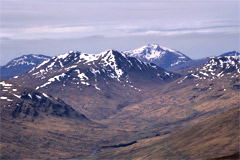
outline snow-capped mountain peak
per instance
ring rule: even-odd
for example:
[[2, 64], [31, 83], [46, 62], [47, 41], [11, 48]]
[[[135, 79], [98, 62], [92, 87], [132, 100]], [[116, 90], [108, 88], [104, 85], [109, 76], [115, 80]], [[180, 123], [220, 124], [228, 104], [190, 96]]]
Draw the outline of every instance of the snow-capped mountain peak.
[[[112, 50], [108, 50], [106, 51], [105, 51], [96, 56], [100, 62], [100, 63], [104, 68], [108, 67], [112, 69], [114, 71], [117, 78], [118, 79], [122, 76], [124, 72], [123, 71], [119, 66], [117, 62], [118, 61], [117, 58], [119, 58], [123, 55], [122, 54], [116, 51]], [[114, 77], [113, 75], [112, 77]]]
[[128, 55], [133, 56], [145, 57], [147, 60], [152, 61], [155, 59], [161, 58], [162, 56], [168, 52], [170, 52], [174, 53], [178, 55], [182, 58], [184, 58], [184, 55], [181, 53], [175, 50], [162, 46], [161, 46], [157, 44], [148, 44], [148, 45], [140, 47], [140, 48], [133, 50], [131, 50], [123, 52], [124, 53]]
[[166, 69], [173, 66], [179, 65], [187, 61], [191, 60], [191, 59], [182, 53], [173, 49], [168, 48], [157, 44], [148, 44], [148, 45], [140, 47], [140, 48], [134, 50], [124, 51], [123, 53], [129, 56], [138, 58], [143, 61], [146, 62], [150, 62], [154, 63], [159, 66]]

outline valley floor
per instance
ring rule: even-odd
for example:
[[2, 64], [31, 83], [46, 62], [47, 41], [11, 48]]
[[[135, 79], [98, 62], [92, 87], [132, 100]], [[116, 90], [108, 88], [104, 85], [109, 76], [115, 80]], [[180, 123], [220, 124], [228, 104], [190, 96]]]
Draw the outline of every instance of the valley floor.
[[[24, 159], [28, 158], [33, 159], [81, 159], [160, 159], [207, 159], [235, 155], [239, 149], [239, 106], [223, 113], [177, 132], [163, 135], [154, 135], [148, 138], [147, 137], [139, 139], [136, 138], [136, 133], [120, 127], [108, 127], [104, 125], [90, 122], [84, 123], [79, 121], [59, 118], [40, 119], [36, 121], [32, 122], [2, 119], [1, 122], [1, 159], [10, 159], [14, 158]], [[132, 139], [138, 139], [133, 142]]]

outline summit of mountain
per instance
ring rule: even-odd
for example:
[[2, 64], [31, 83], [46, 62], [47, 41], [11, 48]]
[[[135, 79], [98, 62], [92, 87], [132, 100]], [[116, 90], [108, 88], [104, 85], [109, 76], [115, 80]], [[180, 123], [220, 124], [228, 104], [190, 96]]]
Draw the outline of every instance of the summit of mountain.
[[154, 63], [158, 66], [163, 68], [169, 70], [173, 67], [175, 67], [187, 62], [191, 60], [191, 58], [180, 52], [173, 49], [168, 48], [157, 44], [149, 44], [145, 46], [143, 46], [134, 50], [130, 50], [122, 52], [123, 53], [128, 55], [129, 56], [135, 57], [145, 62]]

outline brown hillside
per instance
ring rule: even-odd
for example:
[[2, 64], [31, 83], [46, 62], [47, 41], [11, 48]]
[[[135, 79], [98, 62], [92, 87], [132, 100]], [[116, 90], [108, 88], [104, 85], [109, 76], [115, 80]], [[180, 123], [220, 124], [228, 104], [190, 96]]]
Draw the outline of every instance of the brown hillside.
[[102, 149], [100, 153], [94, 158], [99, 159], [139, 159], [137, 160], [144, 159], [219, 159], [223, 158], [232, 159], [236, 159], [237, 153], [239, 150], [239, 106], [216, 116], [201, 122], [193, 126], [171, 135], [167, 135], [144, 139], [140, 140], [136, 143], [126, 147], [118, 148], [112, 148]]

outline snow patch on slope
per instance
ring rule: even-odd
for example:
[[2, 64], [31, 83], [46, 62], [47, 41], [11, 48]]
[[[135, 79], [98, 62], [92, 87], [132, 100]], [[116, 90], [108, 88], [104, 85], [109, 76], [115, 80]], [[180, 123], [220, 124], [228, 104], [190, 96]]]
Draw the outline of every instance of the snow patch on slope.
[[[233, 76], [237, 76], [239, 75], [236, 75], [240, 73], [240, 56], [218, 56], [220, 57], [213, 58], [209, 61], [202, 67], [197, 69], [195, 72], [190, 74], [186, 77], [180, 80], [179, 83], [181, 83], [187, 78], [194, 77], [195, 79], [206, 80], [204, 79], [212, 80], [223, 77], [225, 75], [229, 75], [233, 74]], [[192, 70], [191, 72], [193, 72]]]
[[37, 91], [40, 87], [41, 88], [45, 87], [53, 82], [58, 81], [60, 81], [62, 77], [63, 79], [66, 75], [67, 74], [63, 73], [62, 74], [55, 76], [47, 80], [49, 81], [43, 84], [44, 85], [38, 86], [36, 87]]

